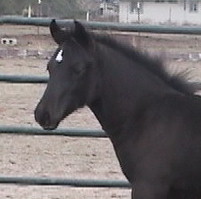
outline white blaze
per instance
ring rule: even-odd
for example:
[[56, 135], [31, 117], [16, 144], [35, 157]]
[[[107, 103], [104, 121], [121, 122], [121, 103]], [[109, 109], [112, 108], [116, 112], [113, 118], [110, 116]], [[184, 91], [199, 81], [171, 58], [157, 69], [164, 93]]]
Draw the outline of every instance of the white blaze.
[[62, 63], [63, 57], [63, 50], [60, 50], [57, 55], [56, 57], [56, 61], [60, 63], [61, 61]]

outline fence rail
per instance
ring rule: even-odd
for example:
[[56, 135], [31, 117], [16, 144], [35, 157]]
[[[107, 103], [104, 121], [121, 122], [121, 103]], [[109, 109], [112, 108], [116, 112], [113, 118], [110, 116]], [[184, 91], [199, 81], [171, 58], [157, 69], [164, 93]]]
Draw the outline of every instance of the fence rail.
[[131, 187], [129, 183], [127, 181], [119, 180], [97, 180], [77, 179], [73, 179], [57, 178], [37, 177], [14, 177], [4, 176], [0, 176], [0, 183], [5, 184], [14, 184], [29, 185], [52, 186], [64, 186], [83, 187], [90, 188], [95, 187], [99, 187], [122, 188], [129, 188]]
[[[113, 31], [130, 32], [154, 33], [165, 34], [184, 34], [201, 35], [201, 27], [195, 26], [175, 26], [157, 25], [153, 25], [133, 24], [120, 23], [106, 22], [90, 22], [82, 21], [83, 24], [89, 28], [95, 30], [109, 30]], [[51, 22], [51, 18], [40, 18], [32, 17], [34, 18], [18, 17], [12, 17], [7, 16], [5, 17], [0, 17], [0, 24], [9, 24], [28, 25], [45, 26], [49, 26], [50, 22]], [[58, 24], [62, 26], [69, 27], [73, 25], [73, 20], [57, 20]]]
[[50, 131], [35, 127], [28, 127], [4, 126], [0, 126], [0, 134], [15, 134], [32, 135], [51, 136], [63, 136], [82, 137], [97, 137], [101, 138], [108, 137], [103, 130], [96, 130], [78, 129], [66, 129], [62, 128], [55, 130]]
[[0, 74], [0, 82], [15, 83], [27, 83], [25, 84], [30, 83], [47, 83], [48, 79], [48, 77], [46, 76], [35, 76], [19, 75], [10, 75]]

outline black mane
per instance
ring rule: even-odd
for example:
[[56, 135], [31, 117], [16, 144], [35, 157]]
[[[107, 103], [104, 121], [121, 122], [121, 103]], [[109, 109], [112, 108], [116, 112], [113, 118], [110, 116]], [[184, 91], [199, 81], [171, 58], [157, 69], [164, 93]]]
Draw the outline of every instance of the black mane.
[[94, 34], [93, 37], [94, 35], [95, 40], [101, 43], [102, 44], [119, 51], [130, 59], [141, 64], [144, 67], [152, 73], [156, 75], [170, 86], [179, 91], [185, 94], [190, 95], [194, 94], [197, 90], [198, 89], [194, 87], [196, 86], [185, 81], [183, 76], [181, 75], [170, 75], [165, 69], [165, 67], [162, 59], [158, 57], [155, 57], [151, 56], [147, 53], [140, 51], [137, 49], [131, 46], [124, 45], [124, 44], [119, 42], [113, 38], [110, 37], [110, 36]]

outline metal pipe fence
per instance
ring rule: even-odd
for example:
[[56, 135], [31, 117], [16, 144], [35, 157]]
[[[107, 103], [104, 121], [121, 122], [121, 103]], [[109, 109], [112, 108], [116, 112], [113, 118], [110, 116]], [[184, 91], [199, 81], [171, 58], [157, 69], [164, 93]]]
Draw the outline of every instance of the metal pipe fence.
[[[81, 187], [102, 187], [125, 188], [130, 188], [130, 184], [126, 181], [110, 180], [93, 180], [73, 179], [51, 178], [47, 178], [37, 177], [33, 178], [29, 177], [18, 177], [0, 176], [0, 183], [7, 184], [15, 184], [38, 185], [53, 185]], [[83, 24], [90, 28], [94, 30], [112, 30], [116, 31], [137, 32], [151, 33], [170, 34], [184, 34], [201, 35], [201, 27], [186, 27], [160, 26], [132, 24], [128, 24], [95, 22], [84, 22], [83, 20]], [[4, 126], [0, 126], [0, 133], [15, 134], [36, 135], [51, 136], [49, 135], [60, 136], [68, 136], [91, 137], [107, 137], [104, 131], [98, 130], [68, 129], [60, 129], [52, 131], [46, 131], [39, 128], [33, 127], [20, 127]], [[12, 24], [29, 25], [44, 26], [48, 26], [51, 20], [50, 18], [35, 18], [13, 17], [0, 17], [0, 24]], [[47, 83], [49, 77], [40, 76], [0, 75], [0, 82], [13, 83]], [[73, 20], [58, 20], [58, 24], [62, 26], [69, 27], [73, 25]]]
[[[130, 32], [152, 33], [167, 34], [184, 34], [201, 35], [201, 27], [193, 26], [177, 26], [157, 25], [153, 25], [133, 24], [122, 23], [106, 22], [91, 22], [81, 21], [82, 23], [90, 29], [97, 30], [109, 30], [113, 31]], [[50, 18], [40, 18], [32, 17], [34, 18], [18, 17], [13, 17], [7, 16], [5, 17], [0, 17], [0, 24], [7, 24], [26, 25], [45, 26], [49, 26], [50, 23], [52, 19]], [[73, 20], [57, 20], [58, 24], [62, 26], [69, 27], [73, 26]]]
[[129, 188], [131, 187], [129, 183], [125, 181], [121, 180], [98, 180], [78, 179], [74, 179], [58, 178], [38, 177], [14, 177], [4, 176], [0, 176], [0, 183], [7, 184], [11, 184], [30, 185], [51, 186], [66, 186], [81, 187], [90, 188], [95, 187], [99, 187], [104, 188], [102, 187], [117, 188]]
[[13, 83], [25, 83], [25, 84], [29, 83], [33, 84], [31, 83], [47, 83], [48, 81], [48, 77], [46, 76], [34, 76], [18, 75], [10, 75], [0, 74], [0, 82]]
[[[83, 187], [87, 188], [98, 187], [123, 188], [130, 188], [130, 184], [126, 181], [114, 180], [100, 180], [78, 179], [72, 179], [40, 177], [28, 177], [0, 176], [0, 184], [14, 184], [29, 185], [52, 186], [64, 186]], [[24, 135], [53, 136], [62, 136], [81, 137], [85, 137], [89, 138], [93, 137], [100, 138], [104, 138], [108, 137], [103, 130], [71, 129], [59, 129], [51, 131], [45, 130], [35, 127], [27, 127], [5, 126], [0, 126], [0, 134], [11, 134]], [[13, 83], [47, 83], [49, 77], [45, 76], [40, 76], [6, 75], [0, 75], [0, 82]]]
[[32, 135], [51, 136], [62, 136], [81, 137], [91, 137], [104, 138], [108, 137], [105, 133], [105, 132], [101, 130], [83, 129], [68, 129], [62, 128], [55, 130], [50, 131], [48, 130], [43, 130], [42, 128], [32, 127], [25, 127], [7, 126], [0, 126], [0, 134], [11, 134]]

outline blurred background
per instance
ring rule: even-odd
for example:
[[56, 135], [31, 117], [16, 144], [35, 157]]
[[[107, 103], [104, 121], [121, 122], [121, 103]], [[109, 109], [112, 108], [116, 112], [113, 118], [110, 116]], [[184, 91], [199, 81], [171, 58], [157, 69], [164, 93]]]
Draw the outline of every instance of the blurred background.
[[117, 21], [119, 0], [0, 0], [0, 15], [14, 15], [27, 16], [38, 17], [36, 16], [45, 17], [49, 17], [70, 18], [74, 18], [85, 19], [89, 17], [94, 20], [108, 20]]
[[129, 23], [158, 24], [185, 25], [201, 25], [201, 0], [154, 0], [150, 1], [140, 0], [0, 0], [0, 16], [5, 15], [12, 15], [30, 17], [51, 17], [71, 19], [81, 19], [89, 21], [107, 21]]

